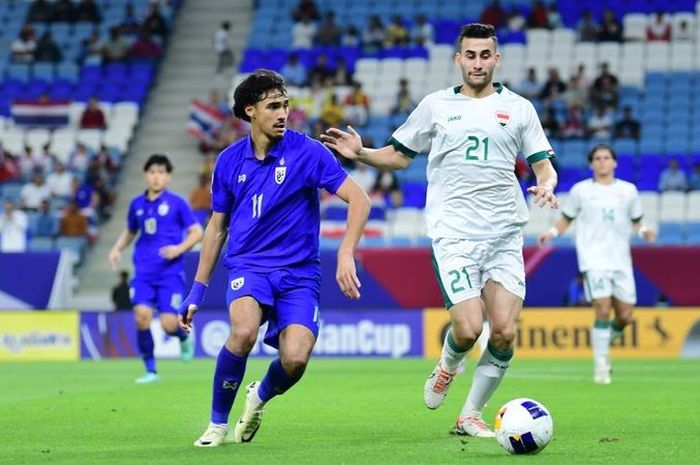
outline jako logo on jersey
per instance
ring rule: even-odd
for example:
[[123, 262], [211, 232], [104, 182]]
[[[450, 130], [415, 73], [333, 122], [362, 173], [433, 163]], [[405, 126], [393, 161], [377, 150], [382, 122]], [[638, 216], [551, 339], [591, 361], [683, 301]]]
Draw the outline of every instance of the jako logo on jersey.
[[158, 210], [157, 210], [159, 215], [164, 216], [169, 212], [169, 206], [167, 203], [163, 203], [158, 206]]
[[238, 183], [244, 183], [246, 180], [246, 174], [242, 174], [238, 176]]
[[241, 288], [244, 284], [244, 277], [240, 277], [231, 281], [231, 286], [232, 290], [237, 290]]
[[506, 111], [500, 110], [496, 110], [495, 116], [497, 121], [500, 125], [501, 127], [505, 127], [509, 122], [510, 116], [508, 112]]
[[275, 181], [277, 184], [281, 184], [285, 179], [286, 175], [286, 168], [285, 166], [275, 167]]
[[447, 120], [447, 122], [449, 122], [461, 120], [461, 115], [455, 115], [453, 116], [449, 116]]

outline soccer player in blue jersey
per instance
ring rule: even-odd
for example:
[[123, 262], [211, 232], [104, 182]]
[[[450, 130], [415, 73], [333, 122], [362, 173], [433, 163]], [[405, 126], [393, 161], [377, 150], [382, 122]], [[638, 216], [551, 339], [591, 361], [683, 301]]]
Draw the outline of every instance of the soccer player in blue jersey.
[[[218, 357], [213, 380], [213, 394], [210, 425], [194, 445], [201, 447], [214, 447], [226, 442], [250, 442], [260, 426], [265, 403], [286, 391], [302, 378], [318, 334], [320, 277], [319, 248], [320, 213], [319, 208], [319, 189], [323, 188], [348, 202], [347, 231], [338, 251], [336, 280], [347, 297], [358, 300], [360, 283], [357, 276], [353, 255], [368, 216], [369, 200], [366, 194], [342, 168], [329, 149], [310, 137], [286, 128], [289, 102], [283, 78], [272, 71], [258, 70], [245, 79], [235, 90], [233, 111], [236, 117], [251, 123], [251, 134], [226, 148], [220, 154], [213, 172], [212, 193], [212, 216], [205, 231], [198, 268], [192, 288], [180, 311], [181, 327], [189, 330], [194, 315], [201, 303], [214, 266], [228, 236], [224, 262], [229, 272], [227, 295], [231, 331]], [[279, 357], [272, 361], [264, 378], [248, 385], [245, 406], [231, 437], [227, 440], [229, 414], [237, 392], [243, 379], [248, 355], [257, 339], [259, 328], [266, 320], [268, 324], [264, 342], [279, 349]]]
[[144, 169], [147, 188], [145, 192], [135, 197], [130, 204], [126, 229], [121, 234], [109, 253], [109, 260], [115, 270], [121, 258], [121, 251], [138, 236], [133, 256], [135, 275], [130, 289], [137, 327], [137, 343], [145, 365], [145, 372], [135, 383], [151, 383], [159, 380], [154, 354], [154, 342], [150, 328], [154, 310], [158, 309], [160, 322], [164, 331], [180, 340], [182, 361], [190, 361], [194, 354], [193, 339], [178, 326], [177, 314], [186, 288], [182, 255], [200, 241], [203, 235], [201, 226], [197, 223], [187, 202], [179, 196], [167, 190], [173, 168], [171, 162], [165, 155], [154, 154], [145, 162]]

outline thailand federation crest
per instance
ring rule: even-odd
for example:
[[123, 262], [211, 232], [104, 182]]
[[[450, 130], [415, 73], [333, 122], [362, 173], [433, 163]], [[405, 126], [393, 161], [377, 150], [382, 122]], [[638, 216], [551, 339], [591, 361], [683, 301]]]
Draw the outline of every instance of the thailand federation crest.
[[495, 115], [497, 121], [501, 127], [505, 127], [509, 123], [510, 117], [509, 113], [506, 111], [500, 110], [496, 110]]
[[286, 171], [287, 167], [285, 166], [279, 166], [275, 168], [275, 181], [278, 185], [282, 184], [286, 177]]
[[244, 277], [240, 277], [231, 281], [230, 286], [231, 284], [231, 289], [235, 291], [240, 289], [244, 284], [245, 280]]
[[159, 215], [164, 216], [168, 214], [169, 210], [169, 206], [167, 203], [163, 203], [159, 205], [157, 210]]

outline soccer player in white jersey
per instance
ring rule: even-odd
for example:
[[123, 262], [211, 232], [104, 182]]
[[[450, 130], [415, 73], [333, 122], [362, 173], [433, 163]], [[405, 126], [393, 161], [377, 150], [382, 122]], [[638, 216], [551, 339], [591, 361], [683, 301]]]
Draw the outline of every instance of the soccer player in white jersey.
[[[540, 236], [539, 241], [543, 244], [563, 233], [574, 220], [578, 220], [575, 233], [578, 264], [585, 281], [585, 291], [595, 310], [596, 318], [592, 331], [592, 340], [594, 360], [594, 382], [604, 384], [611, 383], [609, 352], [610, 343], [621, 337], [625, 326], [631, 323], [633, 306], [636, 302], [636, 294], [629, 240], [632, 230], [650, 243], [656, 239], [656, 234], [642, 223], [642, 211], [637, 189], [633, 184], [615, 178], [616, 155], [613, 149], [604, 143], [593, 147], [588, 156], [593, 178], [580, 181], [572, 187], [567, 201], [562, 209], [562, 217], [547, 231]], [[614, 310], [614, 320], [610, 321], [611, 310]]]
[[347, 132], [332, 128], [322, 138], [327, 145], [346, 157], [383, 169], [405, 168], [417, 154], [428, 152], [426, 218], [429, 236], [432, 240], [433, 265], [451, 319], [451, 327], [446, 336], [440, 359], [424, 386], [424, 402], [432, 410], [441, 405], [456, 374], [458, 366], [482, 332], [484, 314], [489, 319], [491, 331], [487, 347], [476, 367], [470, 391], [453, 431], [457, 434], [491, 438], [493, 433], [482, 419], [482, 410], [504, 376], [512, 357], [517, 317], [522, 307], [525, 291], [521, 228], [529, 217], [522, 193], [514, 175], [517, 152], [524, 153], [534, 169], [538, 184], [527, 189], [541, 206], [557, 207], [557, 199], [552, 193], [558, 179], [550, 161], [553, 151], [545, 136], [533, 105], [525, 99], [492, 80], [494, 71], [500, 60], [493, 26], [471, 23], [461, 29], [454, 60], [462, 72], [463, 83], [427, 95], [389, 140], [389, 145], [379, 149], [363, 148], [359, 135], [349, 126]]

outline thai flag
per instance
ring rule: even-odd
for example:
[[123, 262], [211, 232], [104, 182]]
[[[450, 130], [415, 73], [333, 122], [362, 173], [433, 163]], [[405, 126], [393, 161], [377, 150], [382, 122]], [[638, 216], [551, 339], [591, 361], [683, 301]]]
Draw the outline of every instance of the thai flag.
[[69, 125], [69, 119], [70, 101], [37, 101], [15, 100], [11, 106], [11, 115], [16, 125], [39, 127], [57, 127]]
[[208, 142], [212, 141], [218, 131], [222, 125], [224, 120], [224, 115], [220, 113], [217, 109], [211, 107], [197, 100], [192, 100], [190, 106], [190, 115], [187, 130], [189, 134], [201, 140]]

